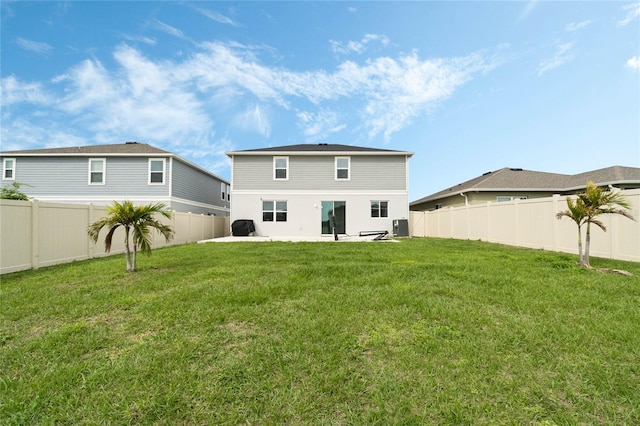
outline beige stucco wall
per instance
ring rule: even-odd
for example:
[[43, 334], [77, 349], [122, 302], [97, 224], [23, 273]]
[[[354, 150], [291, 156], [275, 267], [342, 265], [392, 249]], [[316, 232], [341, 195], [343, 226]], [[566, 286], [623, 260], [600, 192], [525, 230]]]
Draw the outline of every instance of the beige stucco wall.
[[411, 211], [428, 211], [436, 209], [436, 204], [441, 204], [442, 208], [451, 207], [458, 207], [465, 206], [465, 202], [470, 205], [483, 204], [487, 202], [497, 202], [497, 196], [521, 197], [524, 196], [528, 199], [539, 198], [544, 198], [552, 196], [554, 192], [521, 191], [474, 192], [465, 192], [466, 200], [462, 195], [458, 194], [411, 206]]

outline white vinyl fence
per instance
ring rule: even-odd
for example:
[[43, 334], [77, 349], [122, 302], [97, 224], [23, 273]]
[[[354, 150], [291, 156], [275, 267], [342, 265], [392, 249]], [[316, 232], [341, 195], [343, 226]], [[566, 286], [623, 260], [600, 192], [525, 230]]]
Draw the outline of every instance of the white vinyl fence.
[[[556, 219], [556, 213], [567, 209], [566, 196], [553, 196], [553, 197], [490, 203], [442, 209], [426, 212], [410, 212], [410, 235], [414, 237], [431, 237], [476, 240], [499, 243], [509, 245], [577, 254], [577, 225], [568, 218]], [[624, 196], [632, 205], [631, 212], [636, 221], [614, 214], [600, 216], [608, 231], [604, 232], [595, 226], [591, 228], [590, 256], [640, 262], [640, 189], [623, 191]], [[583, 243], [585, 230], [583, 226]]]
[[[88, 226], [106, 215], [106, 208], [102, 206], [71, 204], [61, 204], [27, 201], [0, 200], [0, 274], [104, 256], [108, 255], [104, 250], [104, 238], [108, 229], [103, 230], [96, 244], [91, 242], [87, 233]], [[164, 223], [171, 225], [174, 231], [174, 237], [168, 244], [158, 231], [153, 231], [152, 248], [188, 243], [230, 235], [229, 217], [220, 217], [195, 214], [174, 212], [172, 220], [163, 219]], [[113, 238], [111, 254], [124, 253], [124, 233], [119, 228]]]

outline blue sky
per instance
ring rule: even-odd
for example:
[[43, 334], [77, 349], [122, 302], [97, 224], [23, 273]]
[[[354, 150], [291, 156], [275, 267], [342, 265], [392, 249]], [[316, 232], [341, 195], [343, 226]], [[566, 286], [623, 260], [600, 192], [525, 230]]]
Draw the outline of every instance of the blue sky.
[[337, 143], [416, 152], [410, 163], [410, 201], [492, 170], [507, 167], [571, 174], [614, 165], [640, 167], [640, 3], [611, 1], [373, 2], [359, 1], [307, 2], [151, 2], [15, 2], [1, 1], [2, 150], [45, 148], [140, 141], [171, 151], [229, 180], [231, 170], [225, 151], [304, 143]]

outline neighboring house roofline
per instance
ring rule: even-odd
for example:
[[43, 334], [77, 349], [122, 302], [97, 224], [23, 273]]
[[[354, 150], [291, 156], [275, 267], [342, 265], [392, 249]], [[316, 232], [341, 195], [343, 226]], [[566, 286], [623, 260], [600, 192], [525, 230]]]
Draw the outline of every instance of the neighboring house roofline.
[[611, 185], [640, 184], [640, 168], [621, 166], [613, 166], [573, 175], [558, 174], [525, 170], [518, 168], [504, 168], [487, 173], [454, 186], [409, 203], [413, 206], [463, 193], [478, 192], [569, 192], [583, 189], [589, 180], [600, 186]]
[[332, 155], [336, 156], [345, 155], [401, 155], [410, 157], [415, 153], [406, 151], [400, 151], [384, 149], [335, 144], [299, 144], [292, 145], [245, 150], [227, 152], [226, 155], [230, 157], [238, 155], [259, 155], [270, 156], [275, 154], [284, 156], [289, 155]]
[[148, 144], [139, 142], [127, 142], [119, 144], [93, 145], [74, 147], [50, 148], [26, 150], [4, 151], [0, 152], [0, 156], [5, 157], [109, 157], [142, 157], [173, 158], [186, 164], [193, 168], [198, 170], [227, 184], [231, 182], [173, 153], [160, 149]]

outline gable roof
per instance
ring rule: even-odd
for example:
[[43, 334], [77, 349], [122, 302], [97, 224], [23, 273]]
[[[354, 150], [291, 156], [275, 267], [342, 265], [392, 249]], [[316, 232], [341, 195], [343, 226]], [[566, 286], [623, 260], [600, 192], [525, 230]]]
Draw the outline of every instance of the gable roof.
[[6, 151], [0, 152], [1, 155], [27, 156], [28, 155], [44, 155], [49, 156], [54, 155], [76, 155], [80, 156], [89, 155], [136, 155], [134, 154], [148, 155], [148, 154], [165, 156], [174, 154], [169, 152], [152, 146], [148, 144], [137, 142], [127, 142], [119, 144], [111, 144], [73, 147], [50, 148], [26, 150]]
[[584, 188], [589, 180], [600, 186], [619, 184], [640, 183], [640, 168], [617, 166], [605, 168], [573, 175], [558, 174], [525, 170], [518, 168], [503, 168], [496, 171], [486, 173], [482, 175], [454, 186], [419, 199], [409, 204], [414, 205], [459, 194], [470, 191], [479, 192], [506, 191], [542, 191], [547, 192], [551, 191], [564, 192], [576, 190]]
[[227, 152], [226, 154], [230, 157], [234, 155], [271, 155], [275, 153], [292, 155], [297, 154], [308, 154], [312, 155], [323, 154], [344, 154], [348, 153], [359, 154], [382, 155], [383, 154], [404, 155], [413, 156], [412, 152], [383, 149], [348, 145], [320, 143], [321, 144], [298, 144], [282, 146], [262, 148]]
[[99, 155], [108, 157], [123, 156], [136, 156], [143, 157], [147, 156], [168, 157], [174, 158], [196, 169], [225, 183], [229, 184], [230, 182], [203, 168], [177, 155], [145, 143], [135, 142], [124, 142], [126, 143], [83, 146], [75, 147], [49, 148], [27, 150], [1, 151], [0, 156], [25, 157], [87, 157]]

